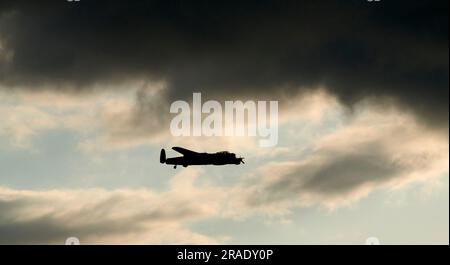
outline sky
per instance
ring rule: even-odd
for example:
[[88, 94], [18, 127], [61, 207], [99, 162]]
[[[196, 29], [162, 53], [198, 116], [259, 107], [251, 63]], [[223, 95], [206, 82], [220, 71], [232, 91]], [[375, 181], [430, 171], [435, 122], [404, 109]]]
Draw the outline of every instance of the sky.
[[[239, 1], [141, 1], [132, 3], [121, 1], [18, 1], [0, 2], [0, 244], [64, 244], [67, 237], [78, 237], [82, 244], [364, 244], [368, 237], [377, 237], [382, 244], [449, 244], [448, 1]], [[175, 115], [169, 111], [172, 103], [180, 99], [190, 103], [195, 92], [201, 93], [203, 100], [278, 101], [278, 143], [271, 147], [260, 147], [258, 136], [172, 136], [169, 124]], [[201, 152], [229, 151], [246, 158], [243, 165], [173, 167], [159, 163], [160, 149], [166, 149], [168, 157], [177, 156], [172, 146], [180, 146]]]

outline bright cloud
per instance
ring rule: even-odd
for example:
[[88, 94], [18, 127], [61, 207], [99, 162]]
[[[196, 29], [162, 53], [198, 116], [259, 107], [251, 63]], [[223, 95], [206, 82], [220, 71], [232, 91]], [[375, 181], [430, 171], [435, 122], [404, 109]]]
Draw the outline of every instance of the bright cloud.
[[219, 211], [220, 194], [213, 188], [194, 187], [193, 183], [199, 172], [192, 169], [188, 169], [173, 177], [171, 181], [170, 190], [162, 192], [146, 189], [130, 189], [110, 190], [100, 189], [69, 190], [65, 189], [42, 191], [20, 190], [0, 187], [0, 225], [1, 243], [63, 243], [66, 238], [72, 236], [77, 236], [85, 243], [108, 243], [159, 244], [190, 243], [203, 244], [220, 242], [222, 238], [210, 238], [192, 231], [185, 225], [194, 221], [217, 215]]
[[253, 192], [243, 196], [242, 200], [247, 202], [248, 207], [271, 211], [273, 207], [280, 211], [280, 207], [285, 208], [296, 206], [304, 207], [317, 205], [332, 209], [353, 203], [377, 189], [394, 190], [416, 182], [426, 183], [448, 172], [448, 138], [444, 135], [420, 126], [411, 116], [405, 115], [390, 111], [384, 111], [377, 109], [365, 109], [355, 114], [349, 123], [336, 131], [322, 137], [313, 144], [312, 151], [303, 158], [271, 163], [259, 169], [261, 182], [253, 188]]
[[[240, 219], [263, 215], [266, 219], [286, 220], [294, 209], [301, 207], [322, 207], [333, 209], [353, 204], [377, 190], [389, 191], [402, 189], [412, 183], [436, 183], [437, 178], [448, 172], [448, 136], [422, 126], [411, 116], [388, 106], [375, 105], [369, 102], [359, 105], [350, 113], [332, 97], [322, 91], [284, 99], [280, 114], [281, 146], [274, 148], [258, 148], [257, 138], [245, 137], [187, 137], [174, 138], [169, 135], [168, 123], [163, 119], [154, 120], [163, 108], [164, 87], [138, 86], [134, 93], [122, 94], [94, 93], [81, 100], [72, 96], [49, 93], [2, 95], [1, 111], [7, 115], [0, 127], [0, 134], [9, 138], [17, 145], [27, 147], [33, 137], [51, 129], [63, 128], [76, 131], [82, 136], [79, 145], [87, 156], [99, 151], [124, 151], [131, 147], [146, 144], [161, 147], [180, 145], [196, 150], [215, 151], [219, 148], [232, 150], [254, 161], [242, 174], [233, 178], [234, 182], [225, 187], [208, 176], [209, 171], [200, 171], [193, 168], [184, 169], [168, 181], [169, 190], [143, 189], [123, 189], [107, 190], [100, 187], [82, 190], [62, 189], [40, 191], [0, 188], [0, 233], [5, 243], [61, 243], [68, 236], [78, 236], [86, 243], [223, 243], [227, 236], [211, 238], [191, 230], [188, 224], [213, 218]], [[198, 181], [201, 176], [208, 177], [207, 184]]]

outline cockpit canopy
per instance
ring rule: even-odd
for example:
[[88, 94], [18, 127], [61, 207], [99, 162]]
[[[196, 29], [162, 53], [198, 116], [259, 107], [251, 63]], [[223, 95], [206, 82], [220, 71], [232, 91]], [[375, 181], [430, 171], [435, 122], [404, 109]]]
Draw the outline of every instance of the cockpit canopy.
[[222, 152], [217, 152], [218, 155], [227, 156], [234, 157], [235, 159], [236, 155], [233, 153], [231, 153], [227, 151], [220, 151]]

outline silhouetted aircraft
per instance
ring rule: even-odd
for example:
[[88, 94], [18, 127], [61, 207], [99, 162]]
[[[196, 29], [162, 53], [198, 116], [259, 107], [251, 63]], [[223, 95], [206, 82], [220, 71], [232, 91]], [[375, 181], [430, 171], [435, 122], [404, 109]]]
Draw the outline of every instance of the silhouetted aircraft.
[[184, 148], [178, 147], [173, 147], [172, 149], [184, 155], [183, 156], [170, 158], [166, 158], [166, 154], [164, 149], [161, 150], [160, 157], [160, 163], [166, 163], [164, 164], [174, 165], [174, 169], [179, 165], [186, 167], [190, 165], [219, 165], [234, 164], [238, 165], [242, 163], [245, 164], [242, 157], [237, 158], [236, 154], [225, 151], [214, 153], [200, 153], [189, 150]]

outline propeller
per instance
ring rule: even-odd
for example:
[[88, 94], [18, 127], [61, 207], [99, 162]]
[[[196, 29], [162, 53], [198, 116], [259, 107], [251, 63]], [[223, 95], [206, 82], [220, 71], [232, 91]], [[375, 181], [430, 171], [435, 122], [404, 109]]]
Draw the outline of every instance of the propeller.
[[240, 163], [245, 164], [244, 157], [240, 157], [240, 159], [239, 157]]

